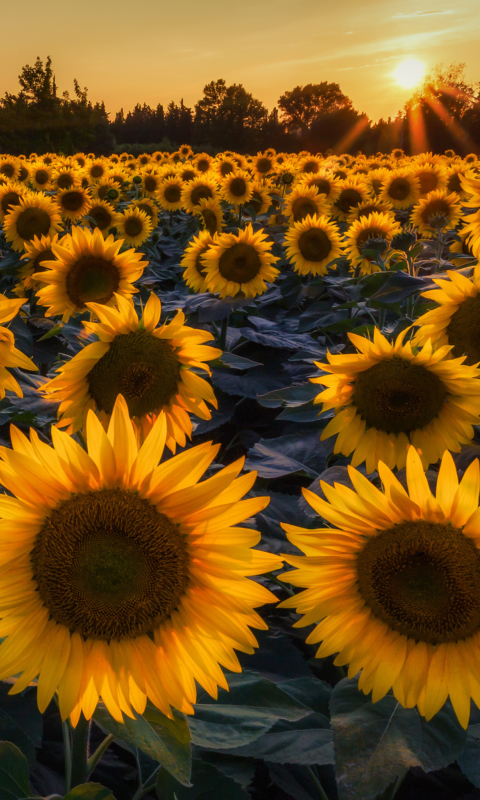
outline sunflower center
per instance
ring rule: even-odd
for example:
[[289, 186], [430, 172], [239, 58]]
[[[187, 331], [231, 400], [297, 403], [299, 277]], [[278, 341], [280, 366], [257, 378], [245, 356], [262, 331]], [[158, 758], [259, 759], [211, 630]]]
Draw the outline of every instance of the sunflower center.
[[206, 208], [202, 209], [202, 216], [204, 221], [205, 227], [211, 235], [218, 231], [219, 225], [216, 215], [213, 210]]
[[236, 197], [241, 197], [245, 195], [247, 191], [247, 185], [245, 179], [241, 177], [235, 177], [230, 181], [229, 186], [229, 190], [232, 195]]
[[85, 200], [84, 194], [79, 191], [72, 190], [67, 192], [61, 196], [60, 201], [62, 208], [68, 211], [77, 211], [82, 208]]
[[128, 334], [120, 334], [114, 338], [108, 351], [94, 366], [87, 376], [90, 394], [101, 411], [111, 414], [118, 394], [123, 394], [127, 403], [130, 416], [142, 417], [157, 410], [168, 403], [177, 390], [180, 373], [179, 364], [172, 349], [167, 342], [152, 335], [142, 329]]
[[165, 188], [164, 193], [164, 197], [167, 202], [171, 203], [175, 203], [179, 201], [181, 196], [181, 190], [179, 186], [175, 185], [170, 185]]
[[421, 213], [422, 222], [426, 225], [428, 225], [432, 218], [438, 215], [444, 216], [448, 220], [451, 215], [451, 209], [448, 203], [444, 200], [440, 199], [436, 199], [429, 202], [425, 207]]
[[57, 184], [60, 189], [69, 189], [73, 184], [73, 177], [68, 173], [64, 173], [66, 174], [62, 174], [58, 177]]
[[130, 237], [134, 237], [137, 236], [143, 232], [143, 224], [140, 218], [133, 216], [129, 216], [125, 221], [124, 226], [125, 234]]
[[260, 158], [257, 162], [256, 167], [258, 173], [264, 174], [268, 173], [272, 167], [272, 163], [270, 159], [266, 158]]
[[1, 203], [1, 207], [4, 214], [8, 212], [10, 206], [16, 206], [20, 205], [20, 201], [21, 195], [14, 191], [9, 191], [2, 196]]
[[219, 262], [219, 271], [222, 276], [228, 280], [242, 284], [251, 281], [259, 272], [262, 265], [259, 255], [253, 246], [245, 243], [237, 243], [224, 252], [220, 257]]
[[200, 200], [204, 198], [206, 199], [214, 197], [212, 191], [210, 187], [206, 185], [198, 185], [192, 190], [190, 198], [193, 205], [198, 205]]
[[10, 178], [13, 177], [14, 173], [15, 173], [15, 169], [13, 165], [9, 163], [5, 163], [0, 166], [0, 173]]
[[323, 193], [328, 197], [330, 193], [331, 189], [331, 184], [327, 179], [323, 178], [316, 178], [309, 184], [317, 187], [319, 193]]
[[184, 538], [175, 524], [146, 500], [135, 494], [116, 488], [75, 495], [59, 503], [46, 518], [31, 553], [33, 573], [41, 599], [57, 622], [89, 638], [121, 640], [149, 633], [170, 616], [185, 591], [188, 581], [188, 553]]
[[233, 165], [229, 162], [225, 161], [221, 163], [220, 170], [220, 171], [223, 176], [225, 176], [234, 170]]
[[378, 228], [372, 227], [368, 227], [361, 231], [357, 238], [357, 246], [360, 251], [367, 243], [371, 239], [386, 239], [386, 234]]
[[151, 220], [153, 219], [153, 211], [151, 206], [146, 203], [141, 203], [137, 206], [139, 210], [144, 211]]
[[471, 539], [463, 535], [462, 531], [449, 525], [420, 520], [415, 522], [403, 522], [367, 540], [357, 559], [358, 587], [361, 595], [374, 614], [391, 627], [409, 637], [434, 644], [455, 641], [471, 636], [480, 628], [480, 553]]
[[210, 162], [205, 159], [199, 159], [196, 164], [196, 167], [198, 171], [202, 172], [206, 172], [209, 170], [210, 166]]
[[332, 245], [328, 236], [323, 230], [312, 228], [301, 233], [298, 242], [298, 246], [304, 259], [311, 262], [320, 262], [326, 259], [331, 251]]
[[423, 171], [419, 173], [418, 172], [417, 176], [420, 182], [421, 193], [426, 194], [432, 191], [436, 188], [438, 184], [438, 180], [437, 176], [435, 172], [427, 171]]
[[424, 367], [398, 357], [385, 359], [361, 373], [355, 378], [353, 400], [362, 419], [366, 421], [368, 426], [390, 433], [409, 433], [430, 423], [441, 411], [446, 395], [445, 386], [435, 374]]
[[37, 183], [42, 185], [47, 183], [49, 179], [49, 174], [47, 170], [40, 169], [35, 172], [35, 179]]
[[156, 191], [157, 187], [157, 180], [155, 177], [151, 176], [147, 176], [144, 181], [144, 186], [146, 190], [147, 191], [152, 192]]
[[92, 217], [95, 221], [96, 226], [102, 231], [106, 229], [112, 225], [113, 220], [112, 216], [109, 211], [105, 207], [101, 206], [93, 206], [88, 212], [88, 216]]
[[391, 183], [388, 189], [388, 195], [394, 199], [400, 201], [404, 201], [409, 194], [411, 189], [409, 181], [405, 178], [395, 178]]
[[46, 249], [37, 254], [33, 262], [34, 271], [46, 271], [47, 268], [41, 266], [41, 262], [49, 260], [55, 260], [55, 256], [51, 249]]
[[108, 303], [119, 286], [120, 276], [118, 269], [113, 263], [97, 256], [89, 255], [80, 257], [72, 266], [66, 277], [66, 292], [70, 300], [78, 309], [85, 308], [85, 302], [97, 302], [103, 304]]
[[100, 165], [95, 165], [90, 169], [90, 174], [93, 178], [97, 178], [102, 176], [104, 172], [104, 168]]
[[340, 195], [336, 202], [336, 206], [344, 213], [347, 214], [351, 209], [359, 204], [362, 200], [362, 196], [360, 192], [353, 188], [343, 189]]
[[452, 316], [449, 324], [446, 329], [449, 344], [453, 345], [452, 355], [455, 357], [460, 357], [466, 354], [467, 357], [464, 363], [470, 365], [477, 364], [480, 360], [480, 294], [473, 297], [468, 297], [464, 299]]
[[319, 166], [317, 162], [313, 161], [308, 161], [310, 162], [306, 162], [304, 166], [302, 171], [305, 173], [314, 173], [318, 172], [319, 168]]
[[301, 221], [308, 215], [312, 216], [318, 213], [318, 208], [313, 199], [306, 197], [297, 197], [292, 204], [292, 210], [294, 221]]
[[460, 179], [460, 173], [452, 173], [448, 179], [447, 187], [449, 192], [453, 192], [454, 191], [461, 195], [462, 192], [462, 187]]
[[50, 229], [51, 219], [48, 213], [43, 209], [36, 207], [27, 207], [20, 212], [16, 222], [16, 227], [19, 238], [29, 241], [36, 236], [47, 235]]

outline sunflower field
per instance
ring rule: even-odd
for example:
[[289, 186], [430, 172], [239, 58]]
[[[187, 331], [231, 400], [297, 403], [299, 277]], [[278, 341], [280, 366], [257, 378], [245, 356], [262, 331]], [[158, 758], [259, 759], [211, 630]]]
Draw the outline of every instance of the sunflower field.
[[380, 154], [374, 157], [266, 151], [255, 155], [195, 153], [186, 144], [174, 152], [96, 158], [93, 154], [0, 156], [0, 799], [13, 800], [363, 800], [480, 798], [480, 163], [476, 156]]

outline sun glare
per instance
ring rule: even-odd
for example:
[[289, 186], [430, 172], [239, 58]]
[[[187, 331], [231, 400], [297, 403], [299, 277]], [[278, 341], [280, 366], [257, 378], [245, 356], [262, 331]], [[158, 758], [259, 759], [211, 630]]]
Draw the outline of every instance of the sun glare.
[[405, 88], [412, 88], [421, 83], [425, 73], [425, 65], [417, 59], [412, 57], [413, 58], [407, 58], [400, 62], [392, 74], [398, 84]]

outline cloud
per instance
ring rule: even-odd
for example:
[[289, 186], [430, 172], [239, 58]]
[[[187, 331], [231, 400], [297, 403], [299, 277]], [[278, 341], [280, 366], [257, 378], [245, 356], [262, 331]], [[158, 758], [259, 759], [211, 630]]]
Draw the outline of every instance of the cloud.
[[455, 13], [454, 10], [439, 10], [425, 11], [420, 10], [410, 13], [399, 13], [391, 17], [393, 20], [414, 18], [436, 16], [451, 15]]
[[353, 33], [353, 31], [347, 31], [346, 33], [345, 31], [343, 35], [352, 35]]

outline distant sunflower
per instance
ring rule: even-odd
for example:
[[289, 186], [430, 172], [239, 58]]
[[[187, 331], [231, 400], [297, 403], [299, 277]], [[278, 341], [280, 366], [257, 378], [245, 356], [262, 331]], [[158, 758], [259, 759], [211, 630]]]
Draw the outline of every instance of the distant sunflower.
[[153, 229], [156, 229], [158, 225], [158, 208], [155, 202], [152, 198], [139, 198], [131, 202], [130, 207], [137, 208], [141, 211], [145, 212], [149, 218], [151, 222]]
[[445, 189], [430, 192], [413, 207], [410, 217], [411, 224], [417, 226], [419, 231], [424, 234], [430, 234], [439, 229], [443, 229], [447, 230], [455, 228], [462, 216], [462, 208], [458, 196], [455, 192], [449, 193]]
[[186, 248], [179, 264], [184, 268], [183, 278], [186, 284], [196, 292], [201, 293], [208, 291], [205, 279], [205, 266], [203, 265], [202, 258], [211, 245], [215, 243], [215, 240], [207, 229], [199, 232], [198, 236], [194, 236]]
[[[103, 200], [111, 203], [115, 206], [120, 201], [122, 194], [121, 189], [117, 181], [115, 181], [113, 177], [109, 177], [107, 172], [105, 177], [102, 178], [97, 182], [89, 186], [90, 196], [96, 200]], [[116, 196], [112, 198], [112, 191], [116, 192]]]
[[215, 179], [210, 175], [204, 174], [186, 183], [182, 191], [181, 198], [182, 204], [186, 211], [193, 213], [195, 208], [201, 199], [220, 199], [218, 185]]
[[62, 244], [52, 244], [51, 248], [57, 260], [44, 262], [45, 271], [33, 274], [33, 278], [45, 284], [37, 293], [39, 305], [48, 306], [44, 316], [62, 315], [63, 322], [67, 322], [73, 314], [85, 312], [89, 301], [112, 306], [115, 302], [115, 292], [127, 298], [139, 290], [132, 285], [142, 274], [148, 262], [142, 260], [143, 254], [130, 249], [120, 254], [123, 240], [114, 241], [113, 235], [105, 239], [97, 228], [93, 232], [79, 227], [74, 227], [71, 234], [67, 234], [62, 240]]
[[357, 220], [367, 216], [372, 213], [375, 212], [388, 215], [395, 221], [392, 204], [388, 202], [383, 202], [378, 199], [372, 199], [363, 202], [352, 209], [347, 218], [347, 223], [350, 225]]
[[221, 356], [221, 351], [203, 344], [214, 339], [211, 333], [185, 326], [184, 312], [178, 311], [171, 323], [159, 326], [161, 304], [159, 298], [152, 293], [146, 303], [142, 317], [139, 321], [132, 302], [118, 294], [114, 296], [119, 310], [89, 302], [87, 306], [99, 318], [99, 323], [82, 323], [88, 334], [97, 336], [99, 341], [88, 345], [57, 371], [59, 375], [41, 386], [41, 393], [55, 402], [61, 402], [58, 412], [59, 427], [67, 427], [67, 433], [73, 433], [84, 427], [89, 409], [96, 410], [104, 426], [109, 420], [118, 394], [123, 394], [141, 440], [146, 437], [159, 414], [165, 414], [167, 425], [167, 446], [174, 452], [178, 443], [183, 448], [193, 432], [189, 412], [205, 420], [212, 418], [206, 402], [218, 407], [211, 385], [192, 371], [201, 369], [211, 375], [210, 369], [205, 362]]
[[261, 180], [274, 173], [276, 168], [276, 162], [275, 155], [258, 153], [256, 157], [253, 158], [253, 163], [252, 165], [255, 179]]
[[428, 721], [441, 709], [449, 696], [462, 728], [468, 725], [472, 700], [480, 705], [480, 683], [477, 665], [480, 641], [480, 536], [478, 499], [480, 487], [479, 462], [474, 460], [459, 483], [453, 459], [448, 451], [443, 454], [434, 497], [417, 454], [410, 446], [406, 460], [407, 492], [382, 460], [378, 467], [384, 491], [377, 489], [358, 470], [347, 468], [354, 490], [336, 483], [334, 487], [320, 482], [327, 501], [303, 488], [304, 498], [332, 527], [309, 530], [282, 523], [288, 538], [305, 556], [283, 556], [288, 564], [298, 569], [283, 573], [282, 580], [307, 589], [279, 604], [303, 615], [294, 627], [316, 624], [306, 643], [322, 643], [316, 654], [320, 659], [338, 652], [334, 665], [349, 665], [349, 679], [361, 671], [358, 688], [377, 702], [391, 689], [398, 702], [407, 709], [415, 706]]
[[331, 207], [331, 212], [335, 217], [341, 221], [345, 221], [353, 208], [364, 202], [370, 198], [370, 190], [368, 184], [360, 178], [354, 177], [350, 177], [342, 181], [339, 194], [337, 198]]
[[13, 157], [5, 156], [0, 158], [0, 174], [4, 176], [9, 180], [12, 181], [18, 180], [20, 176], [21, 164], [20, 160]]
[[279, 259], [271, 253], [271, 246], [262, 230], [253, 233], [252, 225], [248, 224], [245, 229], [239, 231], [238, 235], [230, 233], [223, 233], [218, 236], [215, 242], [204, 255], [203, 260], [205, 267], [205, 281], [209, 291], [219, 294], [221, 298], [233, 297], [241, 293], [246, 297], [254, 297], [264, 293], [267, 289], [267, 283], [275, 280], [279, 272], [273, 265]]
[[3, 222], [7, 213], [12, 210], [14, 206], [19, 206], [21, 198], [29, 192], [24, 185], [17, 182], [12, 182], [7, 180], [5, 184], [0, 185], [0, 222]]
[[226, 176], [237, 169], [238, 165], [235, 159], [225, 153], [218, 155], [213, 165], [212, 166], [213, 170], [217, 173], [219, 180]]
[[142, 186], [144, 195], [148, 197], [154, 197], [159, 189], [161, 183], [163, 179], [161, 175], [155, 172], [146, 171], [142, 173]]
[[0, 646], [0, 674], [3, 678], [22, 673], [10, 691], [18, 694], [38, 675], [37, 703], [43, 713], [56, 690], [62, 719], [76, 726], [81, 714], [90, 719], [100, 698], [117, 721], [143, 713], [148, 699], [172, 719], [171, 706], [185, 713], [193, 713], [196, 696], [195, 680], [215, 698], [218, 685], [229, 688], [219, 664], [233, 671], [242, 671], [234, 649], [250, 653], [258, 644], [250, 628], [267, 628], [253, 608], [276, 599], [266, 588], [246, 577], [280, 568], [280, 557], [253, 548], [261, 534], [248, 528], [232, 527], [266, 507], [266, 496], [240, 500], [255, 482], [256, 472], [237, 478], [243, 464], [242, 458], [198, 484], [219, 447], [204, 443], [159, 465], [166, 437], [165, 418], [162, 414], [142, 447], [138, 447], [124, 398], [118, 398], [107, 433], [91, 411], [87, 421], [87, 452], [66, 434], [52, 428], [53, 448], [41, 441], [33, 428], [29, 439], [14, 426], [11, 430], [13, 448], [1, 448], [0, 479], [13, 496], [0, 498], [2, 561], [10, 577], [0, 590], [5, 641]]
[[329, 211], [329, 207], [325, 200], [325, 196], [320, 194], [316, 186], [312, 186], [308, 187], [303, 184], [298, 184], [286, 197], [283, 212], [285, 216], [289, 218], [290, 224], [301, 221], [308, 216], [316, 216], [328, 215]]
[[29, 258], [28, 262], [24, 263], [18, 272], [18, 276], [21, 282], [21, 285], [24, 290], [36, 289], [40, 288], [40, 284], [32, 278], [34, 273], [43, 271], [46, 269], [41, 265], [43, 261], [50, 261], [56, 259], [52, 249], [52, 244], [57, 244], [59, 237], [57, 233], [53, 237], [49, 236], [34, 236], [30, 243], [25, 245], [25, 255]]
[[200, 217], [207, 232], [212, 235], [219, 232], [224, 228], [223, 213], [222, 207], [216, 199], [201, 199], [198, 204], [194, 209], [194, 215]]
[[465, 256], [471, 256], [472, 258], [476, 258], [471, 247], [469, 240], [469, 232], [463, 228], [458, 231], [457, 234], [460, 241], [454, 240], [449, 243], [450, 257], [450, 261], [456, 266], [462, 267], [466, 265], [467, 262], [463, 259], [456, 257], [456, 254], [461, 254]]
[[212, 169], [213, 159], [211, 156], [206, 153], [200, 153], [195, 155], [192, 163], [197, 171], [198, 172], [203, 173], [208, 172]]
[[325, 216], [308, 216], [291, 226], [285, 235], [286, 255], [292, 261], [295, 271], [302, 275], [312, 274], [317, 275], [326, 275], [328, 264], [343, 254], [342, 238], [337, 226]]
[[88, 213], [92, 202], [88, 191], [79, 187], [68, 189], [62, 189], [57, 192], [56, 198], [56, 202], [61, 215], [65, 219], [73, 222], [77, 221], [82, 217]]
[[247, 205], [253, 208], [257, 216], [266, 213], [272, 204], [268, 188], [260, 181], [253, 181], [251, 186], [252, 190], [252, 194]]
[[62, 228], [61, 219], [56, 205], [53, 199], [41, 193], [29, 192], [20, 198], [19, 204], [14, 206], [12, 210], [5, 215], [4, 224], [5, 239], [10, 242], [13, 249], [20, 252], [24, 250], [25, 246], [36, 236], [52, 236]]
[[45, 191], [50, 189], [52, 176], [53, 172], [53, 168], [45, 163], [40, 164], [36, 163], [31, 169], [29, 179], [32, 187], [39, 191]]
[[241, 205], [248, 204], [253, 192], [252, 183], [252, 179], [246, 170], [236, 170], [221, 180], [221, 187], [224, 198], [227, 202], [237, 207]]
[[[18, 368], [29, 371], [37, 371], [38, 369], [34, 362], [15, 347], [15, 340], [13, 332], [2, 325], [0, 328], [0, 400], [4, 398], [6, 390], [12, 391], [19, 397], [23, 397], [23, 392], [19, 384], [7, 368]], [[0, 293], [0, 323], [8, 322], [14, 318], [19, 311], [21, 306], [26, 302], [26, 298], [10, 299]]]
[[150, 236], [153, 230], [151, 219], [145, 212], [135, 207], [127, 207], [123, 212], [116, 215], [114, 223], [118, 231], [118, 237], [124, 240], [125, 243], [135, 247], [141, 246]]
[[393, 345], [379, 331], [375, 328], [373, 341], [349, 332], [350, 341], [362, 352], [358, 354], [328, 354], [328, 364], [315, 362], [319, 369], [332, 374], [309, 379], [314, 382], [328, 387], [315, 398], [315, 403], [323, 403], [323, 411], [335, 408], [335, 416], [327, 425], [321, 436], [322, 440], [338, 433], [333, 452], [351, 456], [352, 467], [365, 461], [368, 474], [376, 469], [380, 459], [391, 468], [404, 468], [410, 442], [419, 451], [425, 468], [439, 459], [445, 449], [459, 453], [462, 444], [470, 443], [474, 434], [473, 425], [480, 424], [480, 369], [464, 364], [465, 357], [450, 359], [450, 345], [433, 350], [431, 341], [427, 341], [422, 350], [415, 354], [410, 341], [403, 345], [406, 330], [399, 335]]
[[89, 179], [93, 183], [98, 182], [105, 174], [107, 169], [106, 162], [102, 159], [95, 159], [88, 162], [85, 168], [85, 172]]
[[183, 206], [182, 197], [182, 191], [184, 187], [184, 183], [180, 176], [176, 175], [171, 177], [163, 178], [156, 197], [159, 204], [165, 211], [172, 211], [179, 210]]
[[420, 187], [420, 196], [424, 197], [429, 193], [436, 190], [446, 189], [448, 182], [448, 175], [446, 169], [439, 163], [420, 163], [412, 168], [412, 174], [419, 179]]
[[105, 235], [107, 235], [110, 228], [114, 227], [116, 212], [114, 206], [106, 201], [93, 200], [86, 216], [93, 219], [93, 223], [88, 219], [83, 220], [82, 224], [99, 230]]
[[468, 194], [462, 184], [462, 179], [467, 171], [465, 165], [461, 163], [450, 165], [447, 170], [448, 181], [447, 182], [447, 187], [448, 192], [456, 192], [460, 199], [464, 200], [468, 198]]
[[52, 188], [59, 190], [67, 190], [79, 185], [80, 183], [80, 175], [79, 170], [73, 167], [65, 166], [55, 169], [52, 175]]
[[184, 182], [187, 182], [197, 177], [199, 173], [197, 171], [191, 163], [191, 162], [187, 161], [184, 165], [178, 168], [178, 173]]
[[322, 167], [323, 159], [316, 156], [309, 155], [300, 159], [297, 165], [297, 169], [300, 174], [310, 174], [308, 175], [319, 173]]
[[334, 202], [339, 196], [341, 188], [341, 184], [340, 180], [333, 177], [332, 174], [325, 170], [319, 170], [318, 172], [310, 174], [300, 174], [297, 178], [295, 185], [298, 186], [300, 183], [308, 187], [315, 186], [320, 194], [324, 194], [326, 201], [330, 204]]
[[422, 293], [422, 296], [437, 303], [437, 307], [427, 312], [414, 321], [418, 327], [414, 341], [421, 344], [430, 338], [437, 347], [447, 345], [451, 346], [451, 356], [458, 358], [465, 355], [465, 364], [476, 365], [480, 362], [480, 269], [477, 265], [471, 278], [467, 278], [460, 273], [453, 270], [447, 270], [448, 279], [431, 278], [438, 288]]
[[391, 203], [394, 208], [400, 210], [408, 208], [418, 201], [420, 194], [420, 183], [419, 178], [414, 175], [411, 169], [407, 168], [400, 168], [387, 173], [384, 179], [383, 186], [378, 197], [381, 201]]
[[401, 227], [390, 214], [373, 212], [366, 216], [362, 216], [350, 225], [346, 233], [345, 251], [350, 258], [354, 269], [359, 269], [362, 275], [369, 274], [380, 270], [379, 266], [373, 263], [372, 257], [364, 252], [370, 240], [381, 240], [385, 242], [384, 253], [388, 248], [393, 236], [401, 232]]

